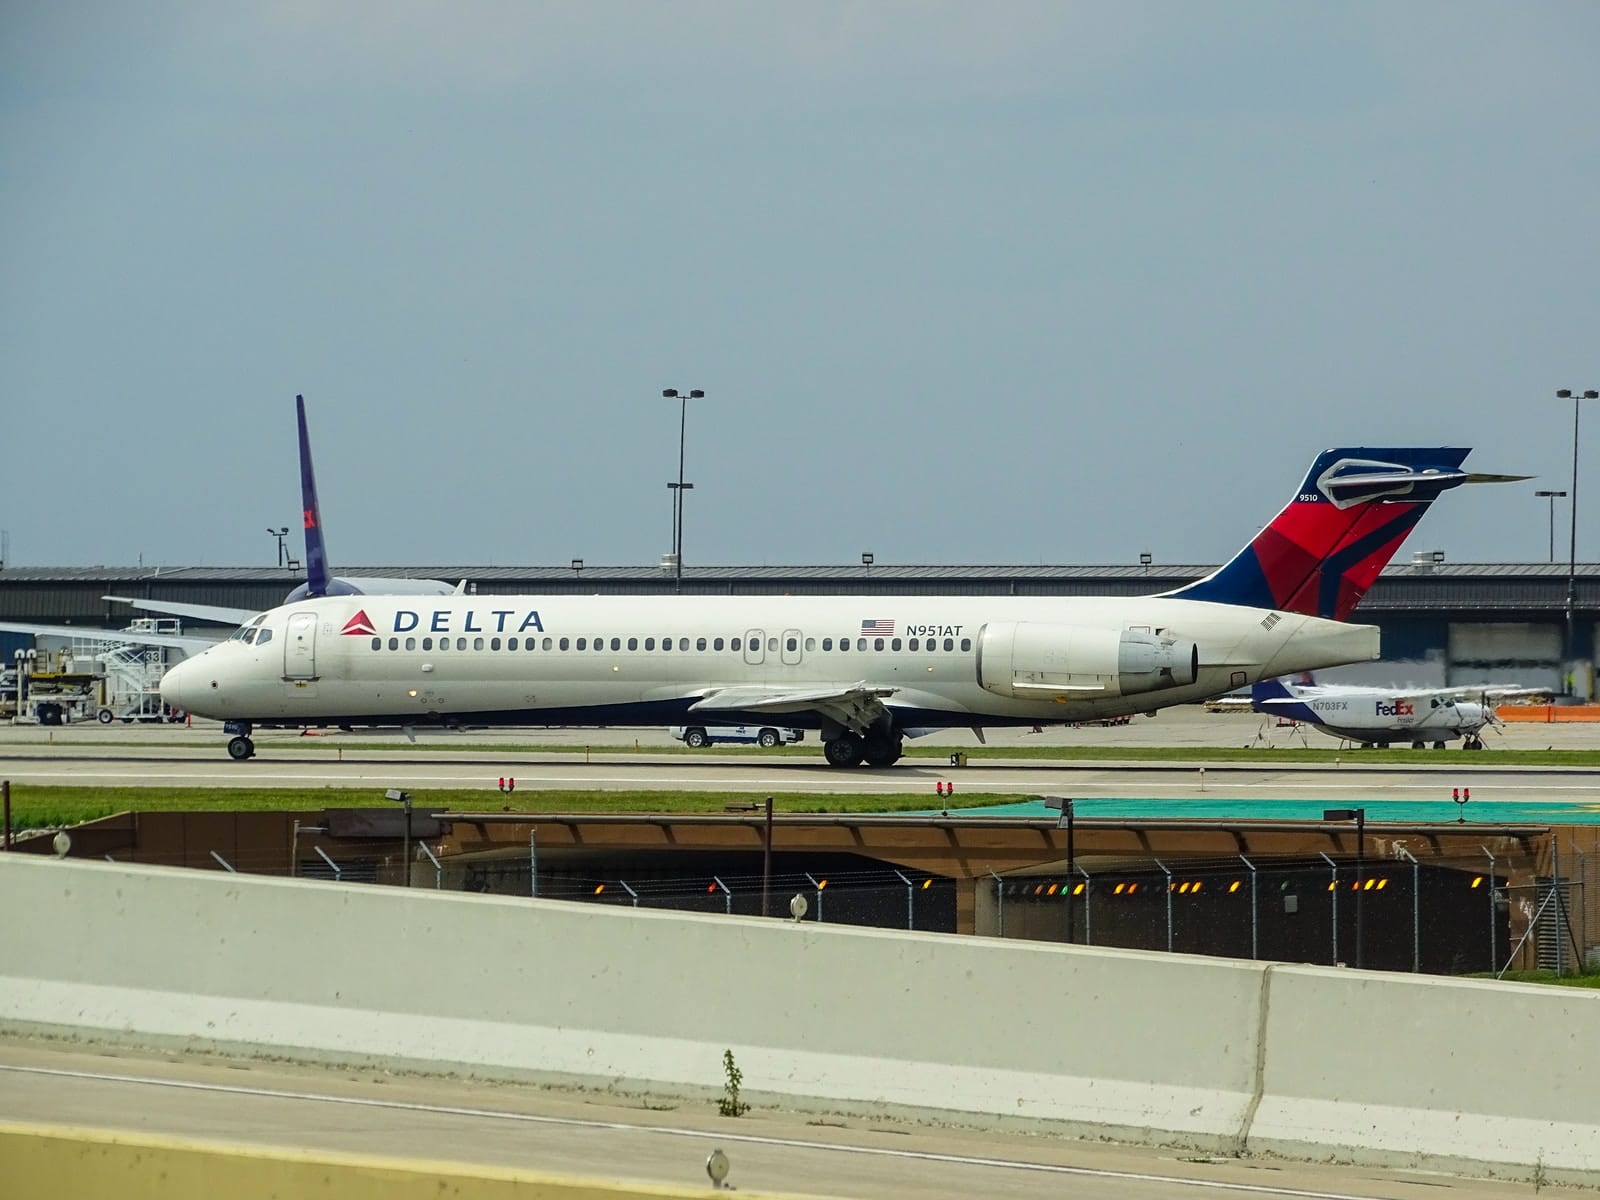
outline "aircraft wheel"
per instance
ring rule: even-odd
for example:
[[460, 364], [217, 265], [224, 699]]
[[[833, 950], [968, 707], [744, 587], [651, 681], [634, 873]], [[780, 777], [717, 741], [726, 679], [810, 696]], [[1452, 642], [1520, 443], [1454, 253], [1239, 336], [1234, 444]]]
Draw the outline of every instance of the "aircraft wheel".
[[1446, 745], [1445, 741], [1435, 741], [1433, 744], [1433, 750], [1441, 750], [1445, 749]]
[[780, 740], [779, 735], [775, 729], [762, 729], [758, 736], [758, 745], [763, 748], [772, 748], [778, 745]]
[[114, 722], [115, 716], [111, 709], [107, 708], [101, 708], [97, 714], [97, 720], [102, 724], [108, 725]]
[[1420, 750], [1425, 748], [1425, 743], [1421, 741], [1413, 741], [1411, 744], [1411, 748], [1415, 750]]
[[709, 745], [709, 739], [703, 729], [693, 728], [686, 731], [684, 739], [686, 745], [692, 748], [698, 749]]
[[826, 758], [830, 765], [841, 767], [854, 767], [862, 761], [864, 751], [861, 737], [850, 733], [843, 733], [837, 737], [824, 742], [823, 746]]
[[235, 761], [243, 761], [253, 757], [255, 751], [252, 740], [243, 736], [235, 736], [228, 743], [228, 752]]
[[900, 738], [873, 736], [866, 739], [863, 749], [864, 759], [870, 767], [887, 767], [892, 765], [903, 755], [903, 744]]
[[1469, 750], [1483, 750], [1484, 744], [1480, 738], [1473, 737], [1466, 740], [1462, 749]]

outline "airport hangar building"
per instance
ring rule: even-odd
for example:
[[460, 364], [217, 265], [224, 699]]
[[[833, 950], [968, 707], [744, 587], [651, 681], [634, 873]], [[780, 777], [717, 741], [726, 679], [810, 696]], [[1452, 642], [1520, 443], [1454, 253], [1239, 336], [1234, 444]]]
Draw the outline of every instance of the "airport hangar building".
[[[1357, 610], [1356, 618], [1381, 628], [1383, 661], [1326, 673], [1330, 681], [1425, 686], [1507, 683], [1565, 691], [1569, 569], [1566, 563], [1447, 563], [1438, 552], [1417, 551], [1409, 562], [1390, 564]], [[1190, 565], [870, 565], [684, 567], [680, 586], [684, 594], [749, 595], [794, 594], [1082, 596], [1140, 595], [1166, 591], [1208, 574], [1214, 567]], [[283, 567], [23, 568], [0, 567], [0, 621], [119, 630], [140, 614], [106, 595], [257, 610], [278, 606], [304, 576]], [[674, 576], [658, 566], [590, 566], [576, 558], [563, 567], [356, 567], [339, 573], [354, 580], [364, 575], [461, 581], [480, 594], [647, 594], [673, 591]], [[1571, 624], [1573, 690], [1586, 697], [1596, 694], [1592, 669], [1600, 623], [1600, 563], [1575, 567]], [[27, 635], [0, 633], [2, 660], [32, 643]]]

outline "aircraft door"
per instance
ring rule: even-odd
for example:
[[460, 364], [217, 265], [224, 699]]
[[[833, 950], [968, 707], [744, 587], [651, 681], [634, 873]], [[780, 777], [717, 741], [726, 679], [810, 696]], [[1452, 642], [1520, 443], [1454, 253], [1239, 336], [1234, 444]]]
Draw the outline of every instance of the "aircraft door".
[[763, 630], [757, 629], [747, 630], [744, 649], [744, 658], [746, 663], [752, 665], [761, 665], [764, 661], [765, 634]]
[[801, 662], [803, 641], [801, 633], [798, 629], [789, 629], [784, 631], [780, 642], [781, 660], [785, 665], [797, 665]]
[[290, 614], [284, 647], [284, 679], [297, 680], [316, 679], [315, 656], [315, 638], [317, 617], [316, 613], [300, 612]]

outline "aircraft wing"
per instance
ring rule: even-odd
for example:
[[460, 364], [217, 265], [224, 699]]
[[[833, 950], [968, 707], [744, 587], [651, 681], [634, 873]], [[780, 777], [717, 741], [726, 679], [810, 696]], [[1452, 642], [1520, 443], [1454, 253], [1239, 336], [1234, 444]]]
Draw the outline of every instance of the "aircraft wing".
[[815, 712], [833, 720], [853, 732], [864, 733], [884, 718], [888, 710], [882, 701], [898, 689], [874, 687], [862, 682], [851, 686], [815, 689], [787, 688], [754, 685], [725, 688], [712, 692], [689, 707], [692, 712], [760, 712], [777, 714]]
[[219, 639], [179, 634], [144, 633], [125, 630], [110, 630], [84, 626], [61, 625], [55, 626], [8, 622], [0, 622], [0, 631], [109, 644], [134, 644], [167, 647], [181, 649], [187, 654], [194, 654], [218, 644]]
[[1532, 688], [1514, 684], [1508, 685], [1482, 684], [1484, 685], [1457, 686], [1414, 693], [1421, 696], [1431, 695], [1465, 697], [1471, 699], [1483, 697], [1505, 697], [1550, 695], [1551, 688]]
[[129, 598], [107, 595], [100, 598], [104, 600], [127, 604], [137, 609], [223, 624], [235, 627], [246, 624], [259, 614], [261, 610], [237, 609], [218, 606]]

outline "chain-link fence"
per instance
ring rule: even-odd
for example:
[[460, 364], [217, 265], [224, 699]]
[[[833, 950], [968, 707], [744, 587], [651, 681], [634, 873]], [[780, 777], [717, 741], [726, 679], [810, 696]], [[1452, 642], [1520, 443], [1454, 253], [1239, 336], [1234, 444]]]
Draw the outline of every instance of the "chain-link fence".
[[[548, 869], [540, 865], [535, 893], [542, 898], [665, 910], [757, 916], [764, 915], [838, 924], [944, 932], [955, 932], [957, 881], [947, 877], [893, 869], [780, 871], [765, 881], [760, 874], [597, 876], [562, 867]], [[488, 861], [463, 866], [460, 886], [469, 891], [521, 895], [534, 894], [527, 863]]]
[[[880, 866], [786, 863], [769, 877], [714, 868], [699, 874], [662, 866], [602, 874], [574, 863], [539, 861], [536, 855], [469, 861], [438, 859], [424, 846], [414, 846], [411, 885], [662, 910], [797, 919], [835, 924], [942, 932], [969, 928], [980, 935], [1278, 961], [1305, 962], [1444, 974], [1502, 974], [1509, 969], [1542, 968], [1562, 973], [1600, 968], [1599, 850], [1568, 833], [1554, 834], [1534, 871], [1481, 848], [1478, 854], [1418, 859], [1402, 847], [1385, 859], [1238, 855], [1185, 859], [1077, 860], [1069, 877], [1063, 866], [962, 880]], [[345, 861], [316, 848], [298, 863], [299, 875], [353, 882], [399, 883], [405, 875], [397, 862], [356, 857]]]

